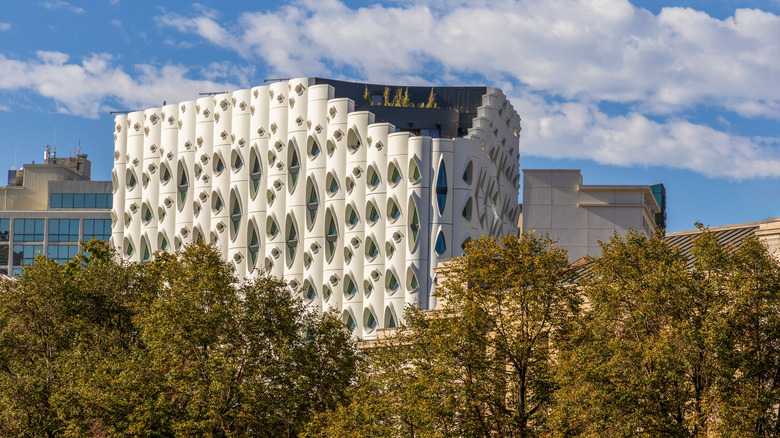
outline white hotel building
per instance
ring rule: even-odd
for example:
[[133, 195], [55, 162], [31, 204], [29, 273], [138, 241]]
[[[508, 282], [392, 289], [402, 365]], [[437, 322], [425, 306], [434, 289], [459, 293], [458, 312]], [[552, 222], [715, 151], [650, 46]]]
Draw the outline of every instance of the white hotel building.
[[[461, 255], [463, 243], [482, 235], [502, 236], [518, 231], [519, 145], [520, 118], [500, 90], [486, 87], [434, 87], [436, 108], [424, 108], [432, 87], [404, 87], [406, 107], [384, 105], [385, 86], [312, 78], [299, 78], [116, 116], [113, 176], [112, 242], [127, 260], [139, 262], [148, 261], [156, 250], [175, 250], [200, 238], [216, 244], [239, 276], [256, 276], [264, 272], [284, 278], [312, 306], [337, 309], [358, 338], [373, 338], [378, 328], [391, 328], [402, 322], [404, 307], [411, 304], [429, 308], [436, 307], [434, 268], [439, 261]], [[392, 96], [399, 87], [389, 87]]]

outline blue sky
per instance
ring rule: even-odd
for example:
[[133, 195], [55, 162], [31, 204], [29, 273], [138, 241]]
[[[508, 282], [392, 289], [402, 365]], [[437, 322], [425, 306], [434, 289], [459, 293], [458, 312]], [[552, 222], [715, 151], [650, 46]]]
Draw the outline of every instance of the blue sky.
[[667, 186], [669, 231], [692, 228], [695, 220], [713, 226], [780, 217], [780, 0], [731, 1], [725, 0], [635, 1], [607, 0], [429, 0], [370, 2], [323, 0], [284, 2], [242, 1], [161, 2], [32, 0], [5, 3], [0, 11], [0, 171], [42, 159], [46, 144], [56, 145], [58, 156], [69, 156], [79, 146], [93, 160], [93, 179], [110, 179], [113, 145], [111, 111], [140, 109], [197, 98], [199, 92], [226, 91], [262, 84], [264, 78], [314, 76], [392, 84], [485, 85], [502, 88], [522, 117], [521, 168], [581, 168], [585, 184], [651, 184], [662, 182]]

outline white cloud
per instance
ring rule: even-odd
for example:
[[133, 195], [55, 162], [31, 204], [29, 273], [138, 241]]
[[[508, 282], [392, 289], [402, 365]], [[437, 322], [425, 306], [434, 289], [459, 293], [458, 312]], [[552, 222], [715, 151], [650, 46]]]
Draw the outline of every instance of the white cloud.
[[727, 177], [737, 179], [760, 177], [780, 177], [780, 137], [746, 137], [719, 131], [709, 126], [678, 119], [656, 122], [636, 112], [618, 116], [610, 116], [601, 111], [594, 104], [579, 102], [552, 103], [531, 92], [509, 97], [523, 118], [522, 126], [521, 154], [553, 158], [590, 159], [602, 164], [625, 166], [650, 166], [657, 165], [689, 170], [713, 177]]
[[401, 2], [399, 7], [377, 6], [353, 9], [336, 0], [305, 0], [281, 7], [271, 12], [245, 12], [236, 23], [220, 24], [210, 11], [190, 18], [171, 13], [158, 18], [158, 23], [200, 36], [221, 47], [229, 48], [250, 59], [264, 58], [275, 70], [289, 75], [326, 74], [347, 66], [370, 80], [386, 80], [397, 75], [423, 72], [431, 61], [441, 65], [445, 74], [493, 74], [507, 76], [534, 88], [570, 99], [642, 103], [642, 111], [664, 114], [717, 101], [726, 108], [752, 118], [756, 114], [780, 119], [780, 89], [773, 85], [780, 72], [780, 17], [771, 13], [749, 9], [737, 9], [734, 16], [723, 21], [691, 9], [666, 8], [656, 16], [623, 0], [596, 1], [500, 0], [485, 2], [447, 2], [447, 7]]
[[54, 1], [43, 1], [42, 4], [46, 9], [66, 9], [72, 12], [77, 14], [81, 14], [85, 13], [85, 9], [73, 5], [65, 1], [61, 0], [56, 0]]
[[8, 23], [0, 22], [0, 32], [2, 32], [9, 31], [12, 27], [12, 25]]
[[78, 63], [71, 62], [68, 55], [58, 52], [42, 52], [37, 52], [37, 58], [29, 60], [9, 59], [0, 53], [0, 91], [11, 91], [21, 89], [30, 89], [42, 96], [53, 100], [59, 112], [92, 118], [96, 118], [100, 112], [118, 107], [122, 109], [139, 109], [160, 106], [163, 100], [174, 102], [192, 99], [200, 90], [232, 90], [239, 87], [228, 72], [213, 80], [201, 80], [191, 79], [192, 73], [185, 67], [177, 65], [167, 65], [160, 67], [143, 64], [136, 65], [132, 75], [114, 64], [114, 58], [108, 54], [93, 54], [83, 59]]
[[[345, 70], [367, 81], [395, 83], [401, 78], [439, 82], [483, 81], [502, 87], [510, 96], [516, 87], [524, 124], [522, 147], [525, 153], [550, 157], [581, 157], [618, 165], [662, 165], [690, 169], [707, 175], [740, 178], [780, 175], [780, 137], [758, 138], [734, 135], [685, 120], [687, 111], [708, 107], [745, 117], [780, 120], [780, 44], [780, 16], [755, 9], [737, 9], [732, 17], [722, 20], [689, 8], [664, 8], [657, 16], [624, 0], [415, 0], [399, 0], [389, 6], [375, 5], [354, 9], [337, 0], [299, 0], [269, 11], [243, 13], [236, 22], [221, 22], [213, 11], [203, 10], [192, 16], [164, 14], [157, 22], [186, 34], [196, 34], [215, 45], [232, 50], [250, 61], [261, 59], [269, 65], [266, 70], [282, 76], [335, 75]], [[601, 102], [625, 104], [626, 114], [609, 116], [597, 109]]]

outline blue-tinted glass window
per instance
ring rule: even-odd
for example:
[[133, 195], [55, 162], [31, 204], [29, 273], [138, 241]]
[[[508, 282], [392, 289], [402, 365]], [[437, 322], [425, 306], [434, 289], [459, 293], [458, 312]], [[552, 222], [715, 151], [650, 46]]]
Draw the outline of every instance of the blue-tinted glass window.
[[95, 208], [103, 209], [106, 208], [110, 208], [111, 206], [111, 195], [107, 194], [96, 194], [96, 201]]
[[14, 240], [20, 242], [28, 242], [43, 241], [44, 231], [44, 219], [14, 219]]
[[36, 256], [43, 253], [43, 245], [14, 245], [13, 252], [13, 265], [18, 266], [32, 264]]
[[85, 219], [84, 224], [83, 241], [87, 242], [93, 238], [100, 240], [109, 240], [111, 236], [111, 219]]
[[79, 219], [51, 219], [49, 222], [49, 242], [78, 242], [79, 238]]
[[447, 199], [447, 189], [448, 191], [447, 183], [446, 172], [443, 160], [440, 164], [439, 169], [436, 187], [436, 195], [439, 213], [443, 215]]
[[437, 255], [443, 255], [446, 250], [446, 244], [443, 233], [441, 232], [440, 232], [435, 243], [435, 248], [434, 248]]
[[56, 193], [52, 194], [51, 195], [51, 208], [62, 208], [62, 194]]
[[96, 208], [96, 196], [98, 195], [93, 193], [83, 194], [84, 198], [84, 204], [85, 208], [92, 209]]
[[112, 194], [94, 193], [81, 193], [77, 194], [69, 193], [55, 193], [51, 195], [51, 209], [107, 209], [112, 207]]
[[[6, 268], [9, 262], [9, 257], [10, 249], [8, 243], [3, 243], [5, 244], [0, 244], [0, 269]], [[0, 273], [4, 273], [7, 274], [7, 270], [3, 271], [0, 271]]]
[[47, 253], [47, 257], [56, 261], [62, 264], [66, 263], [76, 256], [78, 252], [78, 245], [49, 245]]
[[10, 219], [0, 219], [0, 241], [7, 241], [9, 240], [10, 228]]
[[62, 195], [62, 208], [73, 208], [73, 194], [65, 193], [63, 194]]

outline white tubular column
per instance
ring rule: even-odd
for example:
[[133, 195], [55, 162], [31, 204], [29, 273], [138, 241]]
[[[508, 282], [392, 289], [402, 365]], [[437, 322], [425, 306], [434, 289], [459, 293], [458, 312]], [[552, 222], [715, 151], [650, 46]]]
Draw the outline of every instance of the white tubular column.
[[115, 117], [114, 121], [115, 125], [114, 138], [114, 167], [112, 174], [113, 197], [111, 214], [112, 224], [112, 246], [122, 251], [123, 247], [125, 229], [124, 216], [126, 185], [125, 175], [126, 171], [127, 155], [127, 132], [128, 130], [127, 115], [121, 114]]
[[[326, 235], [324, 276], [327, 287], [323, 293], [328, 305], [338, 309], [342, 309], [344, 282], [344, 247], [345, 243], [344, 234], [346, 229], [344, 216], [346, 187], [345, 182], [346, 165], [347, 117], [349, 113], [354, 110], [354, 102], [348, 98], [331, 99], [327, 106], [327, 139], [325, 153], [327, 170], [325, 184], [326, 188], [325, 207], [325, 229]], [[358, 327], [360, 315], [342, 312], [342, 320], [347, 324], [352, 317], [353, 334]]]
[[202, 97], [197, 100], [196, 107], [197, 111], [196, 120], [196, 147], [195, 160], [192, 170], [194, 187], [192, 200], [190, 204], [193, 211], [193, 241], [203, 239], [204, 243], [218, 243], [211, 240], [209, 233], [212, 221], [211, 207], [212, 177], [212, 169], [214, 165], [212, 155], [214, 140], [214, 101], [212, 97]]
[[265, 252], [266, 256], [266, 271], [277, 277], [283, 277], [285, 262], [285, 244], [286, 188], [287, 171], [286, 167], [287, 139], [287, 97], [288, 87], [286, 82], [279, 82], [271, 85], [269, 91], [270, 104], [269, 115], [269, 130], [270, 134], [268, 158], [268, 214], [266, 226], [267, 243]]
[[408, 226], [406, 250], [407, 254], [406, 283], [406, 298], [407, 304], [419, 306], [424, 309], [428, 308], [427, 296], [421, 296], [420, 292], [425, 290], [428, 276], [428, 256], [427, 252], [430, 247], [430, 216], [432, 207], [431, 186], [432, 171], [431, 166], [431, 138], [417, 136], [409, 138], [407, 171], [408, 175], [407, 198], [407, 222]]
[[328, 100], [332, 98], [334, 90], [332, 86], [326, 85], [314, 85], [308, 89], [308, 118], [307, 122], [308, 132], [304, 155], [307, 161], [305, 185], [305, 230], [302, 251], [304, 274], [303, 298], [313, 308], [327, 310], [327, 305], [323, 299], [325, 258], [325, 208], [326, 188], [325, 184], [326, 174], [326, 156], [325, 145], [327, 141], [327, 110]]
[[152, 184], [159, 180], [159, 194], [157, 206], [158, 228], [157, 249], [165, 251], [173, 249], [172, 240], [175, 235], [176, 206], [176, 171], [179, 127], [178, 122], [179, 111], [176, 103], [162, 107], [161, 120], [160, 167], [157, 173], [157, 178], [153, 178]]
[[228, 258], [234, 266], [236, 275], [243, 279], [247, 274], [247, 257], [249, 218], [247, 213], [249, 208], [249, 192], [250, 112], [250, 90], [246, 89], [233, 92], [231, 101], [232, 109], [232, 124], [230, 162], [231, 167], [230, 182], [231, 198], [235, 193], [240, 211], [240, 221], [237, 227], [233, 226], [234, 222], [231, 217], [230, 238], [228, 248]]
[[287, 172], [286, 183], [286, 212], [284, 220], [284, 236], [285, 240], [284, 271], [285, 278], [289, 283], [292, 292], [303, 296], [308, 292], [303, 289], [304, 277], [303, 249], [304, 245], [306, 201], [306, 173], [308, 161], [306, 156], [308, 91], [309, 82], [307, 78], [302, 79], [292, 79], [288, 83], [287, 106], [287, 125], [288, 133], [287, 150], [284, 158]]
[[137, 111], [128, 114], [128, 135], [127, 142], [128, 160], [125, 173], [125, 183], [127, 188], [124, 212], [124, 219], [126, 230], [122, 246], [123, 256], [134, 262], [140, 261], [140, 242], [141, 220], [142, 188], [140, 179], [142, 174], [143, 164], [144, 127], [143, 112]]
[[346, 223], [344, 253], [345, 264], [344, 289], [344, 308], [349, 310], [358, 318], [357, 322], [359, 327], [354, 333], [359, 337], [363, 337], [366, 331], [363, 308], [365, 244], [366, 212], [366, 168], [367, 146], [366, 141], [368, 124], [373, 123], [374, 114], [364, 111], [349, 113], [347, 119], [346, 167], [345, 180], [345, 219]]
[[185, 245], [192, 242], [193, 212], [191, 206], [195, 197], [194, 192], [193, 168], [195, 163], [196, 145], [196, 119], [197, 113], [195, 101], [187, 101], [179, 104], [179, 131], [177, 151], [178, 155], [174, 176], [174, 181], [176, 185], [176, 197], [175, 201], [176, 215], [175, 225], [176, 233], [174, 240], [174, 249], [179, 250]]
[[[364, 178], [366, 182], [366, 206], [364, 210], [365, 228], [363, 257], [365, 257], [363, 283], [364, 297], [364, 317], [365, 337], [374, 337], [377, 329], [386, 328], [387, 324], [384, 320], [385, 314], [384, 307], [385, 295], [384, 278], [385, 264], [384, 260], [387, 219], [386, 213], [387, 199], [387, 168], [388, 134], [394, 131], [394, 127], [388, 123], [375, 123], [368, 126], [366, 141], [366, 169]], [[374, 327], [367, 320], [366, 308], [370, 311]]]
[[391, 314], [395, 314], [397, 325], [404, 323], [404, 311], [406, 304], [406, 295], [405, 291], [408, 223], [408, 171], [409, 167], [408, 154], [409, 132], [397, 132], [388, 135], [387, 160], [387, 201], [386, 205], [387, 219], [385, 247], [385, 273], [384, 277], [385, 307], [391, 309]]
[[248, 164], [249, 168], [249, 198], [247, 231], [248, 259], [248, 270], [249, 274], [256, 277], [264, 270], [264, 265], [266, 241], [266, 216], [268, 183], [266, 162], [268, 155], [269, 86], [262, 86], [251, 89], [250, 122], [250, 147]]
[[[453, 232], [450, 244], [451, 256], [456, 257], [462, 255], [464, 242], [472, 237], [472, 224], [476, 219], [474, 199], [472, 189], [474, 182], [475, 167], [479, 163], [471, 156], [471, 153], [453, 153], [452, 178], [453, 182], [452, 199], [452, 216]], [[460, 139], [455, 139], [453, 149], [459, 151], [471, 151], [469, 144], [474, 140]]]
[[162, 122], [160, 109], [147, 109], [144, 113], [145, 124], [144, 128], [143, 171], [141, 179], [143, 188], [142, 196], [141, 219], [142, 223], [141, 227], [140, 256], [142, 261], [150, 261], [153, 253], [157, 248], [157, 242], [159, 221], [158, 210], [160, 185], [159, 180], [161, 133]]
[[436, 309], [436, 284], [434, 280], [435, 274], [433, 270], [440, 261], [452, 258], [453, 232], [454, 179], [453, 175], [453, 139], [432, 139], [431, 159], [432, 167], [432, 200], [430, 245], [428, 249], [430, 255], [429, 270], [427, 277], [429, 296], [429, 309]]

